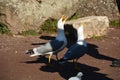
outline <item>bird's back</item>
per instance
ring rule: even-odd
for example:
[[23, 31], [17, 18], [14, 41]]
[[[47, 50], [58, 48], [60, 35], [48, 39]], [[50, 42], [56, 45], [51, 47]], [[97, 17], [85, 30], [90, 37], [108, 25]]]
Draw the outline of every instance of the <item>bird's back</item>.
[[87, 47], [83, 45], [75, 44], [71, 46], [68, 50], [64, 56], [65, 58], [69, 59], [73, 59], [78, 58], [84, 55], [86, 51], [86, 49]]
[[55, 51], [62, 47], [62, 45], [65, 43], [63, 41], [55, 40], [50, 40], [52, 41], [45, 43], [47, 44], [42, 45], [39, 47], [37, 48], [39, 48], [39, 52], [44, 53], [42, 52], [46, 53], [45, 52]]
[[54, 51], [58, 50], [64, 45], [64, 41], [55, 40], [51, 40], [53, 41], [50, 41], [50, 45], [52, 46], [52, 50]]

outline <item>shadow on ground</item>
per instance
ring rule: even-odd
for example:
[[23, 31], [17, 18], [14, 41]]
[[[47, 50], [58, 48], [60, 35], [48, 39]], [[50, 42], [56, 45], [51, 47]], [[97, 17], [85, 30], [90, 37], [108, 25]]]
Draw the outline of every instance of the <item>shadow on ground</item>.
[[[67, 80], [68, 79], [71, 77], [76, 75], [79, 71], [75, 69], [74, 68], [73, 63], [71, 62], [67, 62], [66, 64], [62, 65], [57, 64], [57, 61], [56, 61], [52, 59], [51, 60], [51, 64], [54, 66], [52, 67], [46, 65], [41, 67], [40, 70], [42, 71], [54, 73], [52, 72], [57, 72], [61, 75], [60, 76]], [[106, 74], [104, 74], [97, 72], [97, 71], [101, 70], [95, 67], [90, 66], [85, 64], [77, 63], [79, 67], [81, 72], [83, 72], [84, 76], [83, 75], [83, 80], [113, 80], [107, 77], [106, 78]], [[93, 44], [88, 43], [88, 47], [87, 54], [93, 57], [98, 59], [102, 59], [110, 61], [116, 60], [114, 58], [100, 54], [98, 50], [97, 50], [98, 48], [99, 47]], [[47, 65], [48, 61], [48, 57], [47, 59], [45, 56], [40, 56], [37, 60], [33, 61], [26, 61], [25, 63], [29, 64], [36, 63], [46, 63]]]
[[[106, 74], [98, 73], [97, 71], [101, 70], [95, 67], [90, 66], [85, 64], [77, 63], [79, 68], [81, 69], [79, 70], [74, 69], [74, 67], [73, 62], [68, 62], [63, 65], [57, 64], [57, 62], [55, 60], [51, 59], [51, 63], [53, 66], [52, 67], [47, 65], [44, 66], [40, 67], [39, 71], [40, 70], [46, 72], [55, 73], [53, 72], [58, 72], [60, 76], [64, 78], [66, 80], [73, 76], [75, 76], [78, 72], [82, 71], [80, 72], [83, 72], [84, 76], [81, 78], [84, 80], [113, 80], [111, 79], [107, 77], [106, 78]], [[47, 64], [48, 60], [47, 58], [42, 56], [43, 57], [39, 57], [37, 60], [33, 61], [26, 61], [25, 63], [29, 64], [36, 63], [46, 63]]]
[[[53, 72], [51, 73], [56, 72], [57, 72], [61, 75], [60, 76], [67, 80], [69, 78], [76, 75], [79, 71], [74, 69], [73, 63], [71, 62], [67, 62], [66, 64], [62, 65], [57, 64], [57, 61], [52, 59], [51, 60], [51, 64], [54, 66], [52, 67], [46, 65], [41, 67], [39, 70], [47, 72]], [[84, 76], [83, 75], [83, 80], [113, 80], [107, 77], [106, 78], [106, 74], [104, 74], [97, 72], [97, 71], [101, 70], [95, 67], [90, 66], [85, 64], [77, 63], [80, 68], [81, 72], [83, 72]], [[94, 58], [111, 61], [115, 60], [114, 58], [104, 55], [100, 53], [99, 54], [98, 48], [99, 48], [98, 46], [93, 44], [87, 43], [88, 47], [88, 49], [86, 53], [90, 56], [94, 57]], [[33, 61], [26, 61], [25, 63], [29, 64], [36, 63], [46, 63], [47, 65], [48, 61], [48, 58], [44, 57], [45, 56], [40, 56], [37, 60]], [[55, 38], [56, 37], [45, 36], [41, 36], [40, 38], [48, 40], [51, 40]], [[41, 45], [46, 43], [34, 43], [31, 45]]]
[[[54, 40], [56, 38], [52, 36], [46, 36], [44, 35], [39, 37], [40, 39], [49, 40]], [[30, 45], [42, 45], [46, 43], [44, 43], [33, 43]]]
[[38, 38], [42, 39], [47, 40], [54, 40], [56, 38], [53, 36], [41, 36]]
[[116, 59], [102, 54], [100, 53], [99, 53], [98, 49], [99, 47], [98, 46], [93, 44], [87, 43], [88, 48], [87, 46], [87, 52], [86, 52], [88, 55], [98, 59], [102, 59], [110, 61], [116, 60]]

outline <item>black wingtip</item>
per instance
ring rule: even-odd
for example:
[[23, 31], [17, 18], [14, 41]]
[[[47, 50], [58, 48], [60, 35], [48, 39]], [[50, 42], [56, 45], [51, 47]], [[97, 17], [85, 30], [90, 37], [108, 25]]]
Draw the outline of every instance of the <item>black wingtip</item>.
[[115, 67], [120, 67], [120, 59], [112, 61], [112, 65], [110, 66]]
[[31, 50], [27, 50], [26, 49], [25, 54], [34, 54], [34, 53], [33, 49], [29, 49]]

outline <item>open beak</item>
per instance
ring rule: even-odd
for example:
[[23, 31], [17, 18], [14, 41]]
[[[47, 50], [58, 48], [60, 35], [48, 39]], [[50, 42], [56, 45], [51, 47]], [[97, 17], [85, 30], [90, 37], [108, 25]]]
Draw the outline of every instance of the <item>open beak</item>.
[[63, 15], [62, 16], [62, 21], [65, 22], [67, 21], [68, 17]]

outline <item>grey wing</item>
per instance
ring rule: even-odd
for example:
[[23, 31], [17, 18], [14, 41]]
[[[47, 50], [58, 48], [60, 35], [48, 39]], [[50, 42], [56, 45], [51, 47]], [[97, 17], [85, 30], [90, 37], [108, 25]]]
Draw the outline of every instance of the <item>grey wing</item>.
[[37, 48], [37, 52], [40, 53], [45, 53], [55, 51], [60, 49], [64, 43], [63, 41], [55, 40], [50, 40], [52, 41], [48, 42], [45, 44]]
[[41, 46], [37, 48], [37, 52], [40, 53], [44, 53], [51, 52], [52, 51], [52, 47], [50, 43], [50, 42], [45, 43], [47, 44], [41, 45]]
[[54, 40], [53, 39], [50, 43], [51, 46], [54, 52], [55, 51], [61, 49], [61, 48], [64, 44], [64, 41]]
[[74, 45], [70, 47], [66, 53], [65, 52], [64, 58], [69, 59], [79, 58], [80, 57], [84, 55], [86, 48], [86, 47], [78, 45], [79, 44], [74, 44]]

